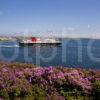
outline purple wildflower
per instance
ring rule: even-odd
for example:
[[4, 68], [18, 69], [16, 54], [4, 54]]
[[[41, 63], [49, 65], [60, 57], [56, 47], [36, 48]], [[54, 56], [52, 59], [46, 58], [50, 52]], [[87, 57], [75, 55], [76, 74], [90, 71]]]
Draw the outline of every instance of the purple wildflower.
[[100, 78], [94, 78], [98, 81], [100, 81]]
[[5, 66], [2, 70], [3, 72], [7, 72], [8, 70], [7, 66], [6, 68]]
[[47, 69], [48, 73], [52, 73], [53, 71], [53, 67], [51, 66], [48, 68]]
[[12, 72], [10, 72], [9, 75], [9, 79], [13, 80], [16, 84], [16, 78], [14, 73]]
[[16, 74], [19, 78], [20, 77], [23, 75], [23, 72], [21, 71], [17, 71]]
[[90, 76], [88, 77], [87, 77], [89, 81], [92, 81], [94, 79], [92, 78], [94, 77]]
[[61, 72], [57, 74], [57, 78], [59, 79], [63, 79], [64, 77], [64, 73]]
[[37, 68], [34, 73], [35, 76], [40, 76], [44, 74], [45, 72], [43, 68]]
[[30, 77], [29, 80], [30, 84], [32, 81], [32, 77]]

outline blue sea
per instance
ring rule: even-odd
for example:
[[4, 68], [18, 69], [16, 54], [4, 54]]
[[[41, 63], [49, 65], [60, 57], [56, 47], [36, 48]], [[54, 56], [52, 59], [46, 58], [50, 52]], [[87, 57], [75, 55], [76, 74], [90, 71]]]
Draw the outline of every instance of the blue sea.
[[0, 42], [0, 59], [1, 61], [12, 62], [31, 63], [44, 67], [53, 66], [58, 66], [73, 67], [77, 68], [78, 67], [85, 68], [89, 68], [100, 69], [100, 40], [82, 39], [62, 39], [62, 43], [61, 45], [53, 46], [47, 45], [43, 46], [37, 45], [39, 46], [24, 46], [26, 47], [18, 46], [20, 45], [16, 42]]

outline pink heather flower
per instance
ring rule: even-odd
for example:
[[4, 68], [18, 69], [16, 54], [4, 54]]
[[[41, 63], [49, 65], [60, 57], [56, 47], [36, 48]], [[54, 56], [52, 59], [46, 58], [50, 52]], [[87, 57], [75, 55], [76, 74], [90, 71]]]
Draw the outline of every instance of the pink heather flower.
[[29, 74], [31, 77], [33, 74], [33, 72], [31, 68], [25, 68], [24, 72]]
[[22, 71], [18, 71], [17, 70], [16, 75], [21, 77], [23, 74], [23, 72]]
[[10, 72], [9, 74], [9, 78], [15, 82], [16, 80], [16, 78], [13, 72]]
[[70, 73], [66, 73], [68, 72], [64, 73], [64, 76], [70, 76], [72, 74]]
[[40, 68], [36, 69], [34, 74], [37, 76], [40, 76], [44, 74], [44, 69], [43, 68]]
[[51, 73], [53, 72], [53, 67], [51, 65], [48, 69], [47, 67], [48, 72]]
[[5, 67], [1, 70], [3, 70], [3, 72], [7, 72], [8, 71], [7, 67]]
[[32, 77], [30, 77], [29, 80], [30, 84], [32, 81]]
[[52, 74], [51, 77], [53, 79], [57, 79], [56, 75], [54, 74]]
[[88, 76], [90, 77], [87, 77], [90, 82], [93, 78], [92, 76]]
[[97, 81], [100, 81], [100, 78], [96, 78]]
[[59, 79], [64, 78], [64, 73], [61, 72], [57, 74], [57, 78]]
[[79, 74], [78, 70], [75, 70], [75, 69], [71, 71], [72, 75], [79, 75]]

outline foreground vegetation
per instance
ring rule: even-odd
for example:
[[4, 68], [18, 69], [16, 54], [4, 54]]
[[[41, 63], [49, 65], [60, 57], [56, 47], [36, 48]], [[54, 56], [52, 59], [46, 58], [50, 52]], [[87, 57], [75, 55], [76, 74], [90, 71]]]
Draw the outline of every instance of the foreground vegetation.
[[28, 64], [10, 64], [0, 63], [0, 99], [5, 100], [100, 100], [100, 71], [96, 70], [75, 68], [55, 67], [57, 68], [51, 66], [46, 68], [43, 68]]

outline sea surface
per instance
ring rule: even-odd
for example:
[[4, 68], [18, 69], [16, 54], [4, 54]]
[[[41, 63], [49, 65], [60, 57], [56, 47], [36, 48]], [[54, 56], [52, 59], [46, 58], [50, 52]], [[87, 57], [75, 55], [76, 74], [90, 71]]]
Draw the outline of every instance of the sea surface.
[[57, 46], [52, 46], [48, 45], [42, 46], [39, 45], [35, 46], [29, 46], [22, 47], [16, 42], [0, 42], [0, 59], [1, 61], [12, 62], [31, 63], [44, 67], [53, 66], [57, 66], [74, 67], [89, 68], [100, 69], [100, 40], [82, 39], [62, 39], [62, 44]]

